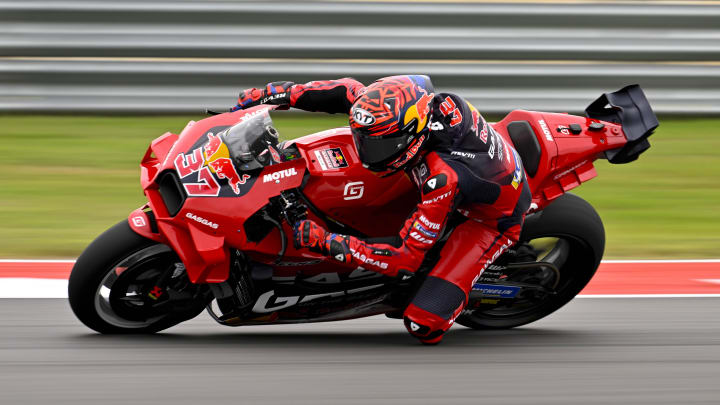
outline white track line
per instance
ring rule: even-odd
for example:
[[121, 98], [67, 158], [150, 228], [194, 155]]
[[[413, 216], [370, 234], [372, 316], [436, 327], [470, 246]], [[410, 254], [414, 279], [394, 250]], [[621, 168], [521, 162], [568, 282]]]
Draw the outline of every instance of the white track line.
[[67, 298], [68, 280], [60, 279], [48, 279], [10, 278], [0, 278], [0, 298]]
[[72, 260], [68, 259], [64, 260], [45, 259], [0, 259], [0, 263], [75, 263], [76, 260]]

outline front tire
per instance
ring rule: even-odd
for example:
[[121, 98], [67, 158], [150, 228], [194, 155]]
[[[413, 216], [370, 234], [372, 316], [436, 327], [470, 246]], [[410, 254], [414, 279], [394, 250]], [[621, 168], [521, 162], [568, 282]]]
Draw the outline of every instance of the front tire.
[[[91, 329], [101, 333], [154, 333], [193, 318], [203, 311], [208, 301], [207, 286], [190, 283], [181, 261], [169, 247], [143, 237], [134, 232], [125, 220], [103, 233], [90, 244], [76, 261], [69, 278], [68, 293], [70, 306], [78, 319]], [[151, 299], [148, 295], [162, 276], [167, 278], [167, 287], [159, 297]]]
[[560, 278], [555, 289], [557, 295], [548, 295], [536, 301], [520, 300], [501, 307], [486, 309], [470, 309], [474, 303], [469, 304], [457, 321], [461, 325], [475, 329], [506, 329], [530, 323], [545, 317], [562, 307], [578, 294], [588, 283], [595, 273], [603, 256], [605, 243], [605, 233], [601, 219], [593, 207], [583, 199], [573, 194], [564, 194], [540, 212], [529, 215], [524, 224], [519, 244], [550, 238], [555, 241], [545, 256], [541, 257], [538, 261], [546, 261], [554, 264], [560, 270]]

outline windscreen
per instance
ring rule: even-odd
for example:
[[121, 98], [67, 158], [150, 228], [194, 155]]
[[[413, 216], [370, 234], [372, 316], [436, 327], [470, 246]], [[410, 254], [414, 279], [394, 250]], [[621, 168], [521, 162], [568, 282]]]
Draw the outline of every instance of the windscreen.
[[244, 171], [257, 169], [274, 163], [267, 146], [277, 147], [278, 143], [278, 133], [273, 124], [267, 110], [262, 110], [243, 117], [242, 121], [231, 127], [221, 133], [224, 142], [228, 147], [231, 158], [235, 161], [237, 168]]

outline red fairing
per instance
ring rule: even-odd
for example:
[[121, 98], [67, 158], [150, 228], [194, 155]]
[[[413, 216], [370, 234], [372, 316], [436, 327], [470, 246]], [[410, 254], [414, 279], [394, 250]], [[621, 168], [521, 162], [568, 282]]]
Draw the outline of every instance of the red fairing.
[[134, 211], [129, 215], [128, 220], [130, 226], [132, 230], [144, 237], [162, 243], [167, 243], [166, 239], [158, 230], [150, 217], [145, 210], [149, 208], [148, 203], [142, 207]]
[[[137, 211], [129, 218], [131, 226], [141, 235], [169, 244], [185, 264], [190, 280], [196, 283], [221, 282], [227, 278], [229, 269], [229, 247], [256, 247], [259, 253], [276, 254], [279, 250], [277, 246], [255, 246], [247, 241], [243, 225], [246, 219], [268, 203], [269, 197], [277, 195], [283, 190], [300, 187], [305, 171], [305, 163], [302, 158], [265, 167], [255, 179], [240, 173], [234, 166], [217, 166], [227, 157], [218, 157], [223, 145], [217, 145], [216, 134], [254, 114], [262, 114], [269, 109], [266, 105], [250, 109], [216, 116], [197, 122], [190, 122], [180, 135], [166, 134], [154, 141], [142, 161], [141, 182], [155, 216], [158, 231], [165, 238], [161, 240], [147, 232], [147, 226], [133, 226], [133, 222], [142, 218], [149, 224], [150, 219]], [[171, 217], [159, 191], [158, 175], [167, 171], [176, 171], [188, 196], [179, 212]], [[277, 237], [264, 239], [279, 243]]]
[[[507, 115], [502, 121], [492, 124], [493, 128], [504, 137], [505, 141], [511, 142], [506, 126], [513, 121], [528, 121], [541, 145], [541, 157], [537, 173], [532, 177], [528, 177], [533, 196], [533, 203], [538, 205], [537, 209], [542, 209], [553, 200], [568, 191], [597, 176], [593, 163], [596, 159], [601, 158], [604, 151], [624, 146], [627, 141], [621, 125], [562, 113], [551, 113], [516, 110]], [[578, 124], [581, 129], [580, 133], [574, 135], [569, 128], [571, 124]], [[602, 123], [604, 127], [597, 131], [588, 130], [592, 123]]]
[[[458, 180], [455, 172], [434, 152], [427, 155], [426, 160], [429, 171], [428, 176], [423, 185], [421, 200], [415, 211], [405, 222], [399, 233], [401, 245], [397, 246], [376, 243], [369, 244], [357, 238], [349, 237], [349, 247], [353, 255], [353, 262], [359, 266], [364, 266], [386, 275], [395, 276], [402, 270], [415, 272], [422, 262], [426, 252], [434, 246], [438, 239], [455, 204], [455, 200], [458, 192]], [[433, 187], [429, 187], [428, 183], [434, 183]], [[387, 235], [398, 234], [394, 232]]]
[[[247, 220], [283, 190], [298, 188], [323, 216], [319, 217], [310, 211], [308, 218], [328, 229], [327, 219], [348, 227], [349, 233], [367, 237], [401, 235], [406, 241], [405, 249], [421, 251], [423, 241], [411, 236], [416, 224], [433, 234], [433, 227], [443, 220], [425, 214], [421, 208], [410, 216], [418, 201], [423, 201], [416, 186], [405, 173], [399, 172], [385, 178], [362, 168], [348, 127], [339, 128], [300, 138], [294, 142], [300, 153], [299, 158], [265, 167], [257, 177], [248, 178], [236, 167], [224, 165], [223, 148], [216, 140], [219, 131], [255, 114], [262, 114], [268, 105], [215, 116], [196, 122], [190, 122], [180, 135], [166, 134], [153, 141], [142, 161], [141, 182], [158, 231], [151, 226], [153, 219], [140, 209], [132, 213], [128, 220], [133, 230], [146, 237], [170, 245], [183, 261], [193, 283], [222, 282], [228, 277], [230, 249], [240, 249], [254, 259], [275, 266], [274, 276], [292, 276], [301, 270], [308, 275], [326, 272], [351, 273], [357, 268], [356, 263], [341, 263], [304, 249], [297, 250], [289, 242], [283, 259], [287, 266], [274, 264], [282, 245], [282, 238], [293, 234], [291, 224], [281, 223], [285, 235], [274, 229], [258, 242], [249, 242], [244, 225]], [[589, 131], [588, 126], [596, 120], [562, 114], [515, 111], [492, 127], [509, 143], [506, 126], [511, 121], [528, 120], [543, 150], [536, 175], [528, 178], [534, 201], [541, 208], [564, 192], [593, 177], [595, 173], [592, 163], [606, 150], [622, 146], [626, 141], [620, 126], [605, 121], [601, 131]], [[167, 171], [176, 172], [189, 195], [176, 215], [170, 215], [158, 187], [159, 176]], [[563, 130], [571, 124], [579, 124], [582, 130], [579, 135]], [[358, 241], [354, 248], [362, 262], [363, 245]]]
[[[358, 157], [349, 128], [342, 127], [299, 138], [294, 142], [307, 162], [310, 175], [302, 191], [318, 209], [336, 221], [346, 225], [369, 237], [396, 235], [419, 198], [416, 188], [404, 172], [398, 172], [385, 178], [364, 168]], [[342, 163], [336, 163], [338, 158]]]

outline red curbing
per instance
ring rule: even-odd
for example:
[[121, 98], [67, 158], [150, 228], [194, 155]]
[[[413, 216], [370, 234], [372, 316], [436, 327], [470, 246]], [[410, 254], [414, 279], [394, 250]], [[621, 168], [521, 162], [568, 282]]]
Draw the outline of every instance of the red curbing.
[[704, 260], [702, 261], [631, 261], [603, 262], [594, 277], [581, 294], [586, 296], [611, 294], [618, 295], [692, 294], [720, 294], [720, 260]]
[[[697, 295], [720, 294], [720, 260], [666, 260], [608, 261], [602, 263], [593, 279], [580, 294], [585, 296], [604, 295]], [[74, 263], [72, 260], [59, 261], [45, 260], [0, 260], [0, 278], [61, 279], [67, 279]]]
[[67, 260], [60, 261], [42, 260], [35, 261], [31, 260], [0, 260], [0, 278], [29, 278], [52, 279], [68, 279], [73, 265], [75, 261]]

